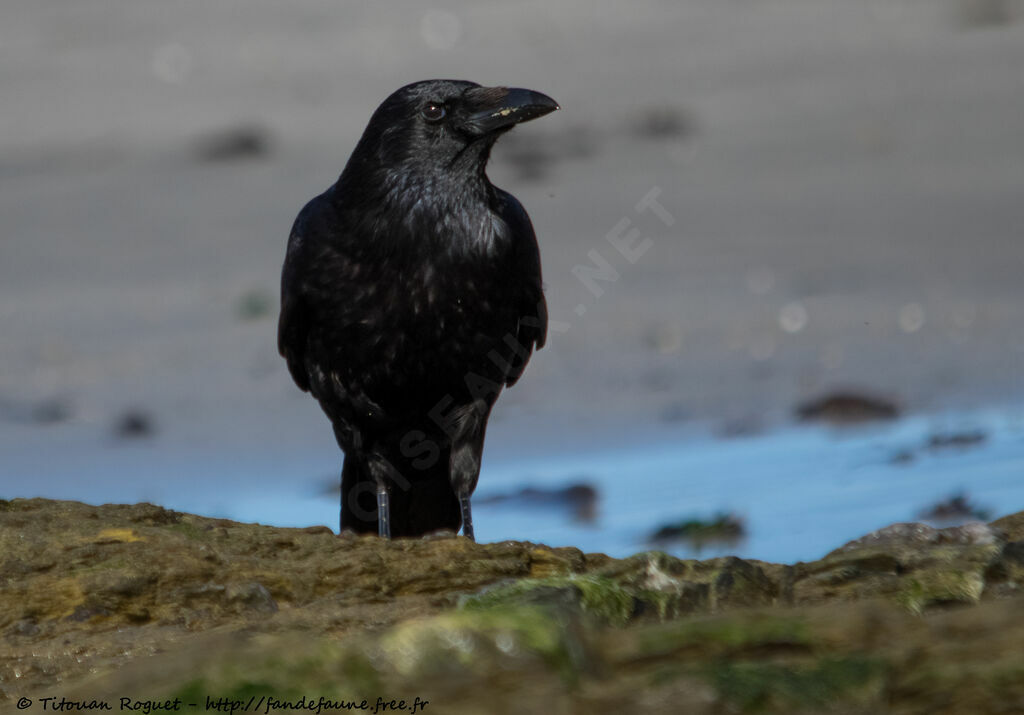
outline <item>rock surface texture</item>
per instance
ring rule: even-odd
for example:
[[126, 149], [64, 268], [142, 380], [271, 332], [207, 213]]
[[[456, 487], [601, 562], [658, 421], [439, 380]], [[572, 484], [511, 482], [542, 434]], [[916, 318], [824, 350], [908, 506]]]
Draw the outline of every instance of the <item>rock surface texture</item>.
[[898, 523], [847, 544], [814, 562], [782, 565], [740, 559], [682, 560], [654, 551], [622, 559], [523, 542], [476, 544], [455, 536], [385, 542], [373, 537], [338, 537], [325, 527], [290, 529], [238, 523], [170, 511], [148, 504], [91, 506], [79, 503], [20, 499], [0, 502], [0, 710], [36, 713], [56, 709], [62, 698], [76, 709], [92, 704], [154, 712], [158, 702], [177, 712], [267, 712], [287, 707], [347, 711], [401, 710], [431, 713], [609, 712], [682, 713], [1004, 713], [1024, 711], [1024, 598], [1024, 514], [948, 529]]

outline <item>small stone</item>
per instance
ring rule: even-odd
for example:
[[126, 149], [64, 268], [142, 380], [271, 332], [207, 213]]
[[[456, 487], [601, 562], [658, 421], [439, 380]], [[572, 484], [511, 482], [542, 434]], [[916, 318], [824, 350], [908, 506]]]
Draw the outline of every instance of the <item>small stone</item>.
[[242, 604], [248, 609], [266, 613], [278, 612], [278, 605], [271, 595], [268, 589], [258, 582], [250, 582], [242, 584], [229, 586], [226, 591], [226, 596], [230, 602]]
[[134, 439], [148, 437], [152, 436], [156, 430], [151, 416], [146, 412], [140, 409], [133, 409], [127, 411], [120, 416], [116, 422], [115, 427], [115, 434], [119, 437], [125, 439]]
[[270, 134], [264, 127], [253, 125], [239, 125], [208, 134], [197, 141], [195, 151], [197, 158], [204, 162], [214, 163], [256, 159], [266, 157], [270, 152], [272, 143]]
[[302, 533], [309, 534], [334, 534], [333, 530], [328, 527], [324, 525], [314, 525], [316, 526], [311, 526], [301, 529]]
[[800, 404], [795, 411], [798, 418], [803, 421], [819, 421], [837, 424], [850, 424], [882, 420], [890, 420], [899, 417], [900, 410], [897, 404], [889, 399], [857, 392], [835, 392]]

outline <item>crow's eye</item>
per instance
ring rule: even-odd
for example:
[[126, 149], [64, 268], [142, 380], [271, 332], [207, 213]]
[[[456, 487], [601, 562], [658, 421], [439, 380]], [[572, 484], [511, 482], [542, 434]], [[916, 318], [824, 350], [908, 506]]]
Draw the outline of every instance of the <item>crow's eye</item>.
[[443, 104], [433, 102], [426, 105], [422, 110], [422, 115], [428, 122], [437, 122], [444, 118], [446, 114], [446, 110]]

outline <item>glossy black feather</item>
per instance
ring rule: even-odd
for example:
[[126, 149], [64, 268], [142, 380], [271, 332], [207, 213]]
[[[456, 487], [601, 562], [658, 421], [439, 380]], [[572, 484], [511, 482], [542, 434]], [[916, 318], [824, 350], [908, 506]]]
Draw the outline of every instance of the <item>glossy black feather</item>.
[[[484, 171], [494, 139], [513, 123], [495, 128], [488, 109], [515, 95], [503, 88], [482, 88], [472, 83], [434, 80], [406, 86], [387, 99], [374, 114], [337, 183], [304, 206], [293, 225], [282, 275], [278, 345], [296, 385], [314, 395], [332, 422], [338, 443], [344, 451], [342, 526], [360, 531], [375, 530], [372, 484], [388, 469], [393, 535], [418, 535], [440, 528], [459, 529], [458, 493], [474, 489], [487, 416], [502, 387], [518, 381], [533, 351], [545, 345], [547, 320], [538, 247], [531, 222], [517, 199], [490, 184]], [[424, 120], [423, 105], [442, 101], [446, 115], [443, 124]]]

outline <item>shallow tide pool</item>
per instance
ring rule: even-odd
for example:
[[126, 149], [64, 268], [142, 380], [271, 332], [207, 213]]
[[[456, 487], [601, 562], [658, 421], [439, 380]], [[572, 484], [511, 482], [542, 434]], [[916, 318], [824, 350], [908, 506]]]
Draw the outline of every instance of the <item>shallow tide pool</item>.
[[[1004, 410], [951, 415], [913, 416], [896, 422], [844, 429], [799, 425], [745, 438], [721, 439], [691, 431], [644, 431], [645, 439], [607, 439], [602, 446], [559, 451], [556, 444], [523, 456], [500, 428], [485, 461], [473, 513], [480, 541], [528, 540], [556, 546], [570, 545], [619, 557], [652, 548], [646, 537], [660, 525], [728, 511], [745, 519], [747, 538], [731, 544], [694, 550], [683, 544], [657, 546], [678, 555], [707, 557], [726, 554], [779, 562], [816, 559], [847, 541], [892, 522], [916, 520], [923, 509], [960, 491], [994, 517], [1024, 509], [1024, 419]], [[24, 440], [11, 433], [0, 467], [0, 498], [40, 496], [97, 503], [150, 501], [177, 510], [244, 521], [290, 526], [337, 525], [337, 492], [332, 490], [341, 455], [326, 439], [323, 448], [290, 455], [272, 445], [254, 449], [197, 448], [162, 440], [100, 444], [84, 432], [63, 434], [59, 450], [39, 447], [46, 428], [22, 426]], [[597, 518], [588, 524], [574, 522], [569, 508], [560, 504], [486, 503], [488, 497], [516, 492], [524, 487], [559, 488], [584, 481], [599, 492]], [[928, 447], [933, 436], [973, 435], [984, 438], [966, 446]]]

